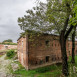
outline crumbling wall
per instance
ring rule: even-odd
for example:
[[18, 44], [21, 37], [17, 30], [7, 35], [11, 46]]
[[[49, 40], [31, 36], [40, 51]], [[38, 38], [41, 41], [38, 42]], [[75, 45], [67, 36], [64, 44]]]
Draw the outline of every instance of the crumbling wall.
[[22, 37], [18, 40], [17, 49], [18, 58], [21, 64], [27, 69], [28, 69], [28, 37], [26, 36], [24, 37]]
[[29, 50], [28, 48], [29, 54], [29, 67], [36, 66], [36, 68], [39, 64], [40, 65], [47, 63], [45, 64], [49, 63], [58, 62], [60, 61], [61, 63], [61, 51], [60, 47], [59, 38], [58, 36], [47, 35], [43, 35], [39, 37], [36, 37], [38, 36], [31, 38], [35, 40], [31, 41], [29, 41], [29, 48], [28, 46]]
[[17, 45], [8, 45], [0, 44], [0, 50], [4, 50], [11, 49], [17, 49]]

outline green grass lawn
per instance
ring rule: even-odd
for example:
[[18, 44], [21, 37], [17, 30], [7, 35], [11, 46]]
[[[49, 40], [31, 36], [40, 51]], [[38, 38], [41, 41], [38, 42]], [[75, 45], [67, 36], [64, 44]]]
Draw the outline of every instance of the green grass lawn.
[[[22, 67], [22, 65], [18, 62], [17, 61], [18, 65], [19, 63], [20, 69], [16, 70], [18, 71], [13, 72], [13, 74], [20, 75], [23, 77], [63, 77], [62, 74], [62, 70], [61, 72], [62, 67], [61, 64], [57, 64], [45, 67], [40, 68], [33, 70], [26, 71], [24, 67]], [[71, 61], [71, 57], [70, 57], [68, 62], [69, 68], [69, 75], [70, 73], [69, 77], [77, 77], [77, 74], [75, 73], [73, 73], [73, 66], [76, 66], [77, 68], [77, 56], [75, 56], [75, 59], [76, 63], [75, 64], [71, 64], [70, 61]]]
[[57, 65], [53, 65], [51, 66], [46, 67], [35, 69], [37, 70], [31, 70], [27, 71], [23, 68], [20, 69], [14, 72], [14, 74], [18, 74], [23, 76], [21, 77], [52, 77], [50, 76], [55, 77], [60, 77], [61, 72], [60, 68], [61, 69], [60, 65], [58, 69]]
[[20, 67], [21, 68], [16, 71], [12, 73], [15, 74], [17, 74], [22, 76], [23, 77], [60, 77], [61, 73], [61, 64], [57, 64], [45, 67], [40, 68], [33, 70], [26, 71], [24, 67], [22, 67], [22, 65], [18, 62], [17, 62], [19, 65]]

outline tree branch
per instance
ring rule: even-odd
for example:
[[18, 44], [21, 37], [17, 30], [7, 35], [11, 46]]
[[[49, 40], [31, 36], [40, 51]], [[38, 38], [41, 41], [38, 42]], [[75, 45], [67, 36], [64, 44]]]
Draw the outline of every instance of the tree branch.
[[69, 17], [68, 17], [65, 22], [63, 30], [65, 34], [66, 29], [68, 25]]
[[71, 26], [68, 30], [65, 35], [65, 39], [67, 39], [68, 36], [72, 30], [74, 26], [72, 24]]

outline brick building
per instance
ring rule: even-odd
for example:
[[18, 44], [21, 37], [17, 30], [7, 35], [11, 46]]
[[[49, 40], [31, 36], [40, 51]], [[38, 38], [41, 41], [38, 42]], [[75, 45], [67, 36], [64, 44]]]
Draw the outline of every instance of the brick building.
[[[25, 35], [25, 37], [20, 37], [18, 40], [18, 48], [17, 46], [18, 52], [18, 58], [20, 62], [27, 70], [31, 69], [35, 69], [36, 68], [45, 66], [50, 65], [52, 64], [61, 62], [61, 50], [59, 40], [59, 36], [46, 34], [43, 34], [39, 36], [37, 35], [30, 37], [29, 35]], [[67, 52], [67, 56], [71, 55], [72, 47], [72, 42], [71, 41], [67, 41], [66, 45], [67, 47], [66, 48]], [[75, 50], [77, 54], [77, 47], [76, 46]], [[75, 42], [76, 44], [77, 45], [77, 42]]]

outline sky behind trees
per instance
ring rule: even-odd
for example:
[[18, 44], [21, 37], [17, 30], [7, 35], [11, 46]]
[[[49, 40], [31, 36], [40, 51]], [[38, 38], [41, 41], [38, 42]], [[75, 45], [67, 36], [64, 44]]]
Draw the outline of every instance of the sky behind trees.
[[[22, 17], [25, 13], [26, 10], [30, 9], [34, 6], [36, 6], [36, 1], [38, 0], [0, 0], [0, 42], [2, 42], [4, 40], [11, 39], [15, 42], [17, 42], [17, 38], [18, 39], [20, 34], [22, 31], [21, 32], [19, 25], [18, 27], [18, 22], [17, 21], [18, 17]], [[42, 2], [46, 2], [46, 0], [41, 0]]]

